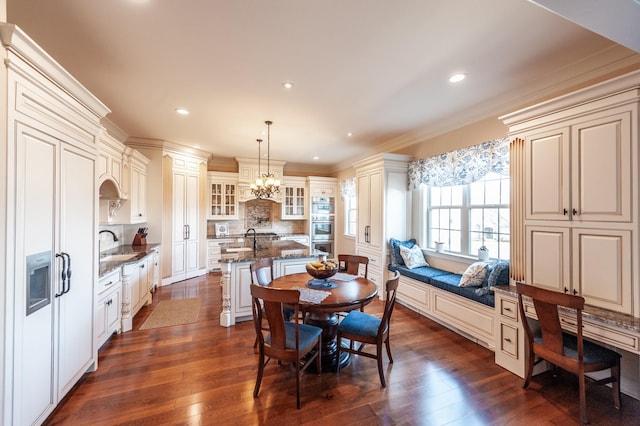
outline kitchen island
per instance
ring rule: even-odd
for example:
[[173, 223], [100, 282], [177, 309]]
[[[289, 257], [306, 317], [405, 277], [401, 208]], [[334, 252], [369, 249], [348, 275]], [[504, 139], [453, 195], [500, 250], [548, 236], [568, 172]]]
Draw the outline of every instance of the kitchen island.
[[246, 321], [252, 319], [252, 301], [250, 292], [251, 278], [250, 266], [257, 258], [272, 258], [274, 262], [273, 279], [295, 273], [306, 272], [305, 265], [314, 260], [322, 253], [294, 241], [277, 240], [260, 241], [254, 250], [252, 238], [247, 238], [244, 242], [221, 246], [221, 250], [223, 259], [220, 261], [222, 274], [222, 290], [223, 294], [222, 309], [220, 316], [220, 326], [228, 327], [240, 321]]

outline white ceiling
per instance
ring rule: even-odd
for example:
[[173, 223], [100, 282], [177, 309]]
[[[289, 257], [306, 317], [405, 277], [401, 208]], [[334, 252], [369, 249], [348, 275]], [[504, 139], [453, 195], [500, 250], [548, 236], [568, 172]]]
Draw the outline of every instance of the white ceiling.
[[[271, 158], [334, 170], [376, 150], [378, 145], [412, 135], [433, 136], [488, 117], [494, 117], [626, 66], [639, 66], [638, 54], [526, 0], [481, 0], [434, 1], [422, 0], [326, 0], [315, 2], [295, 0], [46, 0], [7, 0], [8, 21], [17, 24], [112, 110], [108, 118], [129, 136], [165, 140], [203, 149], [218, 157], [255, 157], [265, 120], [271, 120]], [[468, 79], [454, 86], [446, 80], [454, 72], [468, 73]], [[189, 116], [176, 115], [175, 108], [188, 108]], [[286, 91], [280, 84], [288, 80], [296, 86]], [[616, 0], [637, 5], [634, 0]]]

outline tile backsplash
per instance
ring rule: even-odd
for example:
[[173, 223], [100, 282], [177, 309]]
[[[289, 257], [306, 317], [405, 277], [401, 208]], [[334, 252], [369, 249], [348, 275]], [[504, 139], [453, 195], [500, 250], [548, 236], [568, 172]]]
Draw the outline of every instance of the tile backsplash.
[[239, 220], [223, 220], [215, 221], [211, 220], [207, 221], [207, 235], [215, 235], [215, 224], [220, 222], [229, 224], [229, 234], [242, 234], [249, 228], [255, 228], [257, 232], [274, 232], [280, 234], [308, 234], [307, 220], [281, 220], [281, 205], [272, 201], [266, 200], [252, 200], [245, 203], [240, 203], [239, 208]]

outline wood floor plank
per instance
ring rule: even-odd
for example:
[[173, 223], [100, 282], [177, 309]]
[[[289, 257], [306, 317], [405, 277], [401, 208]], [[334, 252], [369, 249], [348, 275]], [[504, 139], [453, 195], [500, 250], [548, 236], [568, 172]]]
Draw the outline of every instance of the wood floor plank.
[[[391, 344], [394, 363], [389, 365], [385, 354], [384, 363], [387, 388], [380, 387], [376, 362], [366, 358], [353, 357], [351, 363], [339, 373], [305, 374], [301, 382], [301, 410], [295, 410], [295, 374], [291, 366], [271, 363], [266, 367], [259, 397], [254, 399], [253, 392], [257, 371], [257, 357], [253, 350], [254, 330], [250, 321], [227, 328], [218, 326], [221, 308], [220, 274], [208, 275], [159, 288], [154, 295], [153, 305], [143, 308], [134, 319], [132, 331], [112, 337], [99, 353], [99, 367], [96, 372], [88, 373], [47, 421], [48, 425], [240, 425], [264, 424], [293, 425], [462, 425], [579, 424], [577, 381], [571, 375], [561, 374], [557, 379], [546, 373], [536, 377], [528, 390], [522, 389], [522, 380], [495, 364], [493, 352], [416, 313], [398, 305], [394, 311], [391, 326]], [[637, 425], [640, 417], [640, 402], [623, 395], [621, 411], [614, 410], [610, 388], [587, 387], [588, 413], [591, 424]], [[179, 299], [199, 296], [202, 301], [197, 323], [145, 330], [137, 330], [161, 300]], [[366, 308], [367, 312], [382, 315], [383, 302], [375, 301]]]

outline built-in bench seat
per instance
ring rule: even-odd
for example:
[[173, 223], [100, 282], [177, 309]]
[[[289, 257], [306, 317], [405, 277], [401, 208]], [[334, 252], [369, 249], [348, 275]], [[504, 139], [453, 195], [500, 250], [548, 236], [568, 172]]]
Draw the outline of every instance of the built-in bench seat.
[[[413, 310], [434, 320], [468, 338], [495, 351], [494, 334], [494, 293], [488, 289], [488, 282], [482, 287], [459, 287], [462, 274], [454, 273], [430, 266], [424, 266], [411, 269], [405, 266], [392, 264], [387, 268], [392, 271], [397, 271], [401, 274], [397, 297], [397, 301]], [[492, 277], [492, 285], [509, 283], [508, 270], [503, 268], [501, 272]]]
[[[477, 287], [459, 287], [459, 285], [462, 275], [427, 266], [419, 267], [411, 269], [405, 266], [395, 265], [389, 265], [389, 270], [393, 271], [397, 271], [402, 275], [413, 279], [436, 287], [488, 306], [494, 308], [494, 295], [492, 291], [485, 294], [478, 294]], [[508, 276], [504, 284], [508, 285]]]

